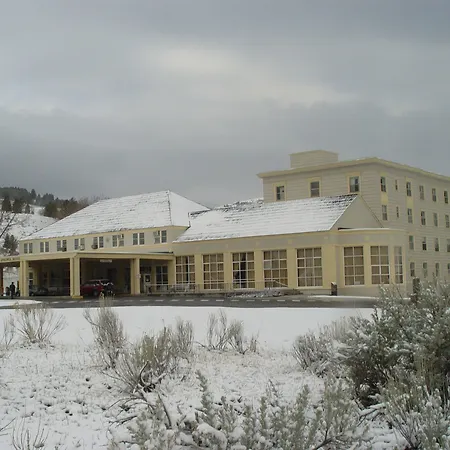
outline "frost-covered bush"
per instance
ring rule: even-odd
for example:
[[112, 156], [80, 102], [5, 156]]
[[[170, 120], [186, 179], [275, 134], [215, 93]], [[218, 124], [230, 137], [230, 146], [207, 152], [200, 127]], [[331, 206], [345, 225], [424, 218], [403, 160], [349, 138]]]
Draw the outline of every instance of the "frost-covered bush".
[[95, 346], [101, 363], [104, 364], [106, 369], [115, 368], [118, 359], [120, 354], [123, 350], [127, 341], [126, 335], [124, 330], [123, 323], [117, 313], [113, 309], [109, 300], [103, 298], [100, 301], [100, 306], [97, 310], [91, 309], [84, 309], [83, 316], [90, 325], [93, 333]]
[[423, 377], [408, 373], [399, 375], [388, 381], [387, 385], [383, 388], [379, 397], [387, 420], [397, 432], [403, 436], [411, 450], [427, 450], [450, 449], [450, 403], [442, 400], [439, 390], [431, 391]]
[[25, 342], [32, 344], [44, 344], [49, 342], [53, 336], [66, 327], [66, 319], [61, 315], [56, 313], [44, 303], [34, 305], [26, 305], [17, 307], [15, 315], [10, 320], [9, 326], [14, 328], [16, 332], [20, 335]]
[[188, 360], [193, 352], [193, 327], [191, 322], [178, 320], [173, 330], [171, 327], [165, 327], [158, 333], [151, 335], [143, 335], [138, 341], [127, 348], [127, 351], [121, 354], [114, 370], [114, 375], [122, 384], [125, 390], [129, 394], [134, 394], [140, 389], [151, 390], [161, 379], [177, 370], [182, 359]]
[[343, 449], [352, 449], [361, 448], [365, 429], [359, 425], [359, 410], [343, 381], [327, 380], [322, 400], [319, 405], [312, 405], [309, 389], [305, 387], [298, 395], [293, 404], [283, 404], [277, 391], [271, 384], [266, 396], [262, 397], [257, 408], [249, 404], [239, 408], [222, 396], [219, 404], [215, 403], [205, 378], [198, 372], [202, 393], [201, 402], [203, 407], [198, 416], [198, 425], [193, 433], [194, 442], [200, 447], [205, 447], [217, 450], [237, 449], [242, 450], [290, 449], [307, 450], [324, 448]]
[[223, 351], [229, 348], [233, 349], [240, 353], [245, 354], [247, 351], [256, 352], [257, 350], [258, 341], [256, 335], [248, 339], [245, 335], [243, 321], [233, 320], [229, 322], [226, 314], [224, 310], [221, 308], [217, 314], [210, 313], [208, 317], [207, 328], [207, 342], [206, 347], [210, 350], [216, 350]]
[[426, 382], [428, 387], [436, 387], [444, 398], [447, 398], [448, 388], [448, 376], [450, 372], [450, 290], [448, 285], [427, 285], [422, 287], [416, 301], [405, 300], [398, 291], [390, 289], [382, 289], [380, 301], [372, 315], [371, 320], [359, 319], [352, 322], [344, 347], [339, 351], [342, 355], [342, 362], [354, 384], [357, 396], [366, 406], [376, 401], [375, 396], [393, 375], [400, 370], [408, 372], [416, 372], [418, 367], [426, 368], [427, 377]]
[[320, 376], [333, 371], [336, 367], [337, 357], [339, 349], [345, 339], [349, 327], [353, 320], [352, 318], [343, 318], [328, 325], [322, 327], [316, 332], [310, 331], [303, 335], [298, 336], [294, 342], [292, 352], [301, 369], [311, 371], [316, 375]]

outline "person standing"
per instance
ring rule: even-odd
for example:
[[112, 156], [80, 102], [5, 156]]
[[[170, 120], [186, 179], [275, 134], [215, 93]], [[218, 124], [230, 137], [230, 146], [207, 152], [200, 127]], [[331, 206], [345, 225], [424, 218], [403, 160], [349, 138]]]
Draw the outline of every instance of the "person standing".
[[10, 286], [10, 295], [12, 300], [15, 296], [16, 291], [16, 287], [13, 281]]

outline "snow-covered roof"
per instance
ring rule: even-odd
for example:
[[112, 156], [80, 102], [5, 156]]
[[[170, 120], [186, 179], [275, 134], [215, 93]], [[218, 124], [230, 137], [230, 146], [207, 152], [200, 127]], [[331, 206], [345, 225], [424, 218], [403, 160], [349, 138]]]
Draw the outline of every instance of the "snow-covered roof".
[[336, 222], [355, 199], [357, 194], [330, 197], [312, 198], [298, 200], [264, 203], [263, 199], [258, 199], [226, 205], [191, 215], [191, 227], [178, 237], [175, 242], [184, 242], [246, 237], [291, 234], [324, 231], [330, 230]]
[[[14, 215], [13, 221], [7, 231], [8, 234], [14, 235], [15, 238], [19, 240], [48, 226], [56, 222], [56, 219], [48, 217], [43, 216], [39, 214], [31, 214], [19, 213]], [[8, 221], [5, 217], [2, 224], [0, 222], [0, 232]], [[5, 232], [3, 240], [6, 234]]]
[[41, 230], [27, 237], [27, 240], [53, 238], [137, 229], [156, 228], [175, 226], [189, 226], [189, 213], [208, 208], [170, 191], [162, 191], [160, 192], [150, 193], [103, 200], [93, 204]]

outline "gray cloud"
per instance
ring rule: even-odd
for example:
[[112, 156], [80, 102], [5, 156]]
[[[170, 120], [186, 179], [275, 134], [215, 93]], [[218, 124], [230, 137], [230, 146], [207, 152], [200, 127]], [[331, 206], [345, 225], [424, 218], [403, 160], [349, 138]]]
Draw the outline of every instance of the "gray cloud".
[[450, 174], [448, 163], [450, 104], [450, 30], [448, 26], [449, 2], [409, 0], [368, 2], [362, 1], [283, 1], [274, 3], [267, 0], [234, 1], [158, 2], [104, 0], [64, 3], [49, 0], [9, 2], [0, 1], [4, 13], [0, 18], [0, 152], [3, 157], [0, 175], [1, 185], [19, 185], [64, 196], [106, 195], [117, 196], [168, 188], [209, 204], [262, 195], [257, 172], [288, 166], [288, 153], [320, 147], [340, 152], [342, 158], [379, 156]]

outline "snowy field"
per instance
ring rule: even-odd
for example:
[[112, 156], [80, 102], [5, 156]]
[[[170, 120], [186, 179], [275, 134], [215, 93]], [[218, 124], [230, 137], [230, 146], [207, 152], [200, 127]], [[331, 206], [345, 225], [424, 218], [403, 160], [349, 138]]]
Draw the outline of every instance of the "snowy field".
[[[1, 361], [0, 428], [10, 424], [0, 435], [0, 450], [13, 449], [12, 436], [21, 434], [28, 429], [33, 437], [40, 429], [46, 440], [45, 449], [106, 449], [112, 432], [118, 434], [125, 432], [125, 425], [117, 424], [117, 418], [123, 417], [120, 400], [122, 396], [116, 381], [100, 370], [93, 357], [91, 330], [80, 309], [55, 310], [66, 318], [68, 326], [54, 337], [52, 345], [44, 348], [15, 345]], [[331, 322], [341, 317], [359, 314], [367, 318], [372, 310], [338, 309], [226, 309], [227, 318], [243, 320], [246, 335], [258, 334], [259, 352], [242, 355], [234, 352], [210, 352], [198, 345], [193, 359], [183, 374], [164, 380], [163, 387], [168, 396], [182, 411], [198, 407], [200, 395], [195, 371], [201, 370], [208, 380], [218, 400], [222, 394], [231, 399], [243, 397], [246, 401], [257, 401], [264, 393], [269, 382], [276, 384], [285, 399], [294, 399], [301, 387], [308, 383], [314, 395], [319, 396], [323, 382], [317, 377], [299, 370], [290, 352], [292, 343], [299, 334]], [[196, 342], [205, 342], [208, 315], [218, 310], [214, 308], [122, 307], [116, 309], [125, 326], [128, 337], [132, 340], [174, 323], [178, 317], [193, 322]], [[381, 425], [371, 427], [372, 449], [393, 449], [396, 445], [392, 431]], [[0, 324], [11, 314], [17, 314], [10, 310], [0, 310]]]

